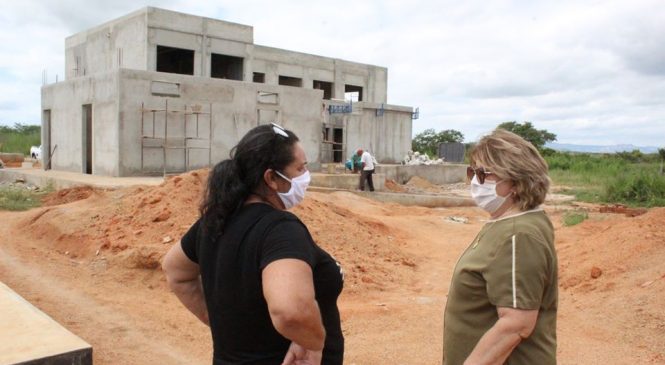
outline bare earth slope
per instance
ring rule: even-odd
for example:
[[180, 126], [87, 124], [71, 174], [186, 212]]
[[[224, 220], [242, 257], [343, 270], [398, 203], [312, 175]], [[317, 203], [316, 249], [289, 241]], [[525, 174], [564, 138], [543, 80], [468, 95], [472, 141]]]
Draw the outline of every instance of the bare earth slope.
[[[202, 169], [169, 179], [162, 186], [109, 191], [79, 188], [56, 192], [47, 198], [43, 207], [20, 213], [0, 212], [0, 279], [93, 346], [95, 364], [210, 364], [211, 348], [208, 329], [187, 312], [167, 289], [159, 264], [162, 257], [198, 217], [198, 205], [208, 173]], [[305, 202], [294, 211], [307, 225], [317, 242], [341, 262], [345, 271], [345, 289], [340, 301], [346, 344], [346, 364], [440, 364], [442, 348], [442, 315], [451, 273], [456, 260], [486, 219], [482, 212], [474, 208], [432, 209], [385, 204], [341, 192], [331, 194], [309, 193]], [[588, 220], [575, 227], [561, 227], [560, 210], [548, 209], [557, 231], [557, 246], [560, 264], [559, 364], [665, 364], [665, 209], [660, 208], [635, 218], [593, 213]], [[469, 224], [455, 223], [447, 217], [467, 217]], [[594, 267], [602, 271], [596, 279], [590, 276]]]

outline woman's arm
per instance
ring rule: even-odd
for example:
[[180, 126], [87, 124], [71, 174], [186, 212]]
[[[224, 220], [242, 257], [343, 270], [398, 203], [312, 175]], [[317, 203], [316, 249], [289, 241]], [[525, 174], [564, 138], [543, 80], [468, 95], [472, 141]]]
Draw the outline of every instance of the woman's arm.
[[185, 254], [180, 243], [178, 243], [171, 248], [164, 258], [162, 265], [163, 270], [165, 273], [169, 287], [186, 308], [205, 324], [209, 326], [209, 320], [200, 275], [199, 265], [191, 261]]
[[522, 340], [527, 338], [534, 330], [538, 315], [538, 310], [525, 310], [501, 307], [497, 308], [499, 320], [484, 334], [476, 345], [474, 349], [464, 363], [464, 365], [499, 365], [504, 364], [506, 360], [515, 348]]
[[296, 259], [280, 259], [270, 263], [262, 271], [263, 293], [267, 303], [271, 319], [275, 328], [280, 334], [310, 351], [320, 351], [324, 348], [325, 333], [318, 305], [316, 301], [311, 267], [304, 261]]

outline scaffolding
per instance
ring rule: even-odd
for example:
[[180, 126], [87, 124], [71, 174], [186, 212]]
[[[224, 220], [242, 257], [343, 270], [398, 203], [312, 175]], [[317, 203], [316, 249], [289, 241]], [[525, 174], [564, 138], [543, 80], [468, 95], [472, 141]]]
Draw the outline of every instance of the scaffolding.
[[[197, 104], [184, 106], [184, 110], [169, 109], [168, 100], [165, 100], [163, 108], [146, 108], [145, 103], [141, 102], [141, 171], [145, 174], [156, 174], [161, 173], [164, 177], [168, 174], [187, 172], [191, 170], [190, 155], [193, 150], [207, 150], [208, 166], [212, 165], [212, 106], [211, 102], [207, 112], [201, 112], [202, 106]], [[162, 150], [162, 161], [161, 170], [146, 170], [146, 150]], [[182, 150], [182, 161], [180, 165], [184, 166], [184, 170], [169, 170], [169, 156], [171, 150], [175, 151]], [[208, 120], [207, 138], [200, 133], [200, 122], [206, 115]], [[164, 120], [162, 129], [157, 127], [158, 116], [163, 112]], [[171, 135], [169, 135], [169, 121], [176, 123], [177, 127], [171, 127]], [[196, 132], [188, 134], [190, 128]], [[146, 114], [151, 115], [146, 122]], [[146, 123], [150, 124], [146, 131]], [[195, 127], [190, 127], [193, 122]]]

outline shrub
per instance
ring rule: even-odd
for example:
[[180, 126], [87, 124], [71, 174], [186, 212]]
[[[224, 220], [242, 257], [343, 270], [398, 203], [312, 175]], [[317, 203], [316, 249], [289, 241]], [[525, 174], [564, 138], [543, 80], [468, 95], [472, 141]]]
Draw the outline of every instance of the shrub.
[[40, 126], [24, 125], [18, 123], [13, 126], [15, 127], [0, 126], [0, 152], [21, 153], [25, 155], [29, 155], [31, 146], [39, 146], [41, 142]]
[[619, 176], [608, 183], [603, 199], [607, 202], [642, 205], [647, 206], [661, 206], [665, 205], [665, 178], [653, 172], [641, 172], [636, 174]]

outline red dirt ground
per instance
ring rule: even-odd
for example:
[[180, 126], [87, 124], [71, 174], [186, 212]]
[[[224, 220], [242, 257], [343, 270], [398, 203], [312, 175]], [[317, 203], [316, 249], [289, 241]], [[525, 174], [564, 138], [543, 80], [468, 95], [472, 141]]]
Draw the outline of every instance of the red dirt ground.
[[[0, 212], [0, 279], [94, 347], [94, 364], [210, 364], [211, 348], [208, 329], [196, 321], [168, 291], [159, 265], [162, 257], [198, 217], [197, 207], [208, 174], [204, 169], [171, 178], [160, 186], [109, 191], [79, 188], [55, 192], [45, 198], [45, 206], [21, 213]], [[380, 203], [342, 192], [332, 194], [312, 193], [294, 212], [306, 223], [318, 243], [341, 262], [346, 273], [345, 290], [339, 301], [346, 341], [345, 364], [440, 364], [442, 349], [442, 315], [451, 274], [457, 258], [487, 218], [478, 208], [431, 209]], [[555, 225], [560, 266], [560, 305], [558, 329], [560, 364], [665, 364], [665, 209], [659, 208], [633, 218], [615, 214], [589, 213], [590, 219], [574, 227], [563, 227], [560, 219], [565, 208], [546, 208]], [[468, 218], [469, 224], [450, 222], [449, 216]]]

